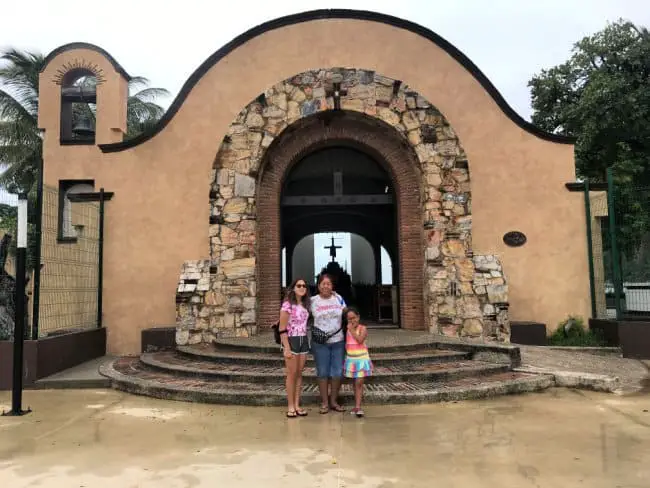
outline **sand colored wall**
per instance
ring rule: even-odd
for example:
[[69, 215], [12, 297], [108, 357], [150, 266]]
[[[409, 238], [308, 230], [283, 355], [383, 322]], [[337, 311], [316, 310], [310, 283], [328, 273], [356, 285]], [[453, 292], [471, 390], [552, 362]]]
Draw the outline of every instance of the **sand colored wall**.
[[[439, 108], [457, 132], [469, 159], [472, 184], [473, 241], [475, 253], [501, 255], [510, 287], [510, 318], [544, 321], [551, 330], [567, 313], [589, 314], [589, 293], [582, 195], [568, 192], [563, 183], [574, 180], [573, 146], [541, 140], [512, 122], [475, 78], [440, 47], [412, 32], [376, 22], [332, 19], [306, 22], [267, 32], [243, 44], [210, 69], [196, 84], [170, 123], [151, 140], [123, 152], [103, 153], [96, 147], [58, 145], [58, 92], [52, 88], [52, 78], [65, 59], [98, 54], [87, 50], [68, 51], [54, 58], [41, 76], [41, 127], [45, 129], [45, 182], [55, 186], [59, 179], [95, 179], [95, 185], [116, 193], [107, 205], [104, 290], [104, 321], [108, 329], [108, 349], [110, 353], [138, 352], [141, 328], [174, 323], [174, 294], [181, 265], [187, 259], [209, 258], [208, 232], [210, 169], [226, 130], [239, 111], [266, 88], [291, 75], [318, 67], [343, 66], [371, 69], [409, 84]], [[518, 229], [529, 237], [526, 246], [509, 249], [502, 241], [503, 233]], [[123, 82], [118, 72], [107, 67], [105, 88], [117, 97]], [[111, 121], [115, 112], [109, 110], [106, 115]], [[119, 127], [113, 121], [105, 127]]]

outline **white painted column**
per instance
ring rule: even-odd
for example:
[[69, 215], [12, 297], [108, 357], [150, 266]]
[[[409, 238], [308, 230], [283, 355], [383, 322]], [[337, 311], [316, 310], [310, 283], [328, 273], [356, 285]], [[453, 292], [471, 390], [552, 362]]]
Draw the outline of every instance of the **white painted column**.
[[314, 266], [314, 235], [309, 235], [299, 241], [297, 245], [295, 246], [292, 259], [292, 275], [293, 279], [301, 278], [311, 284], [315, 283]]
[[350, 271], [352, 283], [376, 284], [375, 271], [375, 259], [372, 247], [365, 238], [355, 234], [350, 234], [351, 252], [351, 264]]

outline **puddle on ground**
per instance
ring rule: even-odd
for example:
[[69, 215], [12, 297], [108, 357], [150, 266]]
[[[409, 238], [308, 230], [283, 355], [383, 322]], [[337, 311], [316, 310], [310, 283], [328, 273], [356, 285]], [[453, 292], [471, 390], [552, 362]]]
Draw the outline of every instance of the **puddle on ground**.
[[613, 406], [622, 406], [628, 404], [629, 402], [623, 399], [604, 399], [602, 402], [605, 404]]
[[[288, 449], [281, 452], [240, 450], [220, 454], [207, 449], [203, 451], [203, 459], [193, 457], [192, 462], [187, 459], [161, 459], [162, 466], [156, 466], [157, 462], [152, 459], [149, 466], [143, 465], [127, 467], [114, 472], [113, 476], [99, 476], [78, 466], [69, 466], [70, 459], [60, 465], [43, 471], [42, 467], [28, 475], [25, 468], [15, 464], [4, 469], [0, 476], [0, 485], [21, 488], [37, 485], [68, 488], [73, 486], [99, 488], [121, 486], [137, 486], [141, 488], [158, 488], [163, 485], [167, 488], [212, 488], [216, 485], [232, 488], [241, 488], [253, 486], [264, 486], [268, 488], [294, 486], [344, 486], [348, 488], [382, 488], [399, 486], [398, 479], [366, 475], [355, 470], [352, 465], [348, 469], [332, 462], [332, 455], [310, 449]], [[169, 468], [174, 463], [177, 467]]]
[[185, 415], [185, 412], [178, 410], [166, 410], [155, 408], [146, 408], [132, 407], [128, 408], [124, 407], [118, 407], [108, 410], [108, 413], [119, 415], [123, 415], [138, 418], [143, 418], [159, 420], [169, 420], [180, 417]]

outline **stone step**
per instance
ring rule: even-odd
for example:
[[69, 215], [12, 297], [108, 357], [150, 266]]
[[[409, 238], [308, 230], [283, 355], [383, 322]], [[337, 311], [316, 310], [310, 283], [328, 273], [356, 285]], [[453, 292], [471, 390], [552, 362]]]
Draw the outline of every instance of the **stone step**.
[[[438, 343], [433, 341], [430, 335], [420, 335], [410, 338], [405, 338], [397, 336], [390, 336], [372, 339], [369, 339], [368, 344], [369, 349], [374, 353], [391, 353], [415, 351], [419, 350], [440, 348]], [[219, 350], [229, 350], [241, 352], [258, 353], [276, 353], [279, 349], [279, 345], [275, 344], [272, 334], [268, 333], [262, 333], [252, 338], [221, 338], [216, 340], [214, 344]], [[188, 347], [204, 348], [209, 349], [210, 345], [187, 346]], [[391, 342], [390, 339], [395, 339], [395, 342]]]
[[[176, 348], [180, 354], [192, 359], [198, 359], [223, 363], [258, 365], [271, 365], [282, 366], [285, 362], [278, 346], [271, 352], [250, 352], [233, 349], [221, 349], [221, 346], [180, 346]], [[403, 364], [409, 364], [457, 361], [471, 358], [471, 352], [453, 351], [425, 347], [416, 350], [381, 353], [371, 349], [371, 356], [374, 364], [378, 366], [385, 366]], [[313, 365], [313, 357], [308, 354], [307, 365]]]
[[[111, 379], [111, 384], [114, 388], [128, 392], [157, 398], [206, 403], [227, 404], [277, 406], [286, 405], [286, 394], [283, 385], [279, 384], [231, 382], [206, 378], [183, 376], [155, 369], [145, 365], [136, 357], [123, 357], [104, 364], [100, 368], [100, 373]], [[480, 376], [472, 376], [458, 379], [420, 382], [400, 381], [366, 385], [364, 399], [366, 403], [384, 404], [389, 403], [417, 403], [464, 400], [492, 397], [498, 395], [537, 391], [553, 386], [553, 377], [546, 375], [539, 375], [516, 372], [503, 372]], [[318, 387], [314, 384], [305, 384], [303, 388], [303, 401], [305, 405], [318, 403]], [[344, 402], [349, 403], [353, 397], [351, 384], [347, 383], [342, 386], [341, 397]]]
[[[196, 359], [172, 352], [143, 353], [140, 358], [143, 364], [153, 369], [181, 376], [188, 376], [235, 382], [264, 383], [284, 383], [285, 379], [284, 366], [279, 364], [259, 365], [228, 363], [224, 363], [202, 359]], [[487, 363], [469, 360], [458, 361], [423, 363], [411, 363], [391, 366], [375, 365], [373, 376], [367, 380], [372, 384], [395, 382], [419, 382], [457, 379], [469, 376], [478, 376], [509, 371], [509, 365]], [[303, 374], [305, 381], [316, 382], [316, 374], [314, 366], [307, 366]]]

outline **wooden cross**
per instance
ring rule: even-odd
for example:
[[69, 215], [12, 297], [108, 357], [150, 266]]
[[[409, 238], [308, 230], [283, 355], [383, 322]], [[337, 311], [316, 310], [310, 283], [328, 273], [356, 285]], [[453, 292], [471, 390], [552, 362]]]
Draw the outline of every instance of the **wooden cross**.
[[348, 92], [347, 90], [341, 90], [341, 82], [334, 82], [331, 89], [326, 91], [326, 97], [333, 97], [334, 103], [334, 110], [340, 110], [341, 106], [340, 102], [341, 96], [346, 96]]
[[330, 255], [332, 258], [332, 262], [334, 262], [336, 257], [336, 249], [340, 249], [343, 247], [341, 246], [335, 246], [334, 242], [334, 238], [332, 235], [331, 239], [331, 243], [332, 242], [330, 246], [324, 246], [325, 249], [329, 249], [330, 251]]

